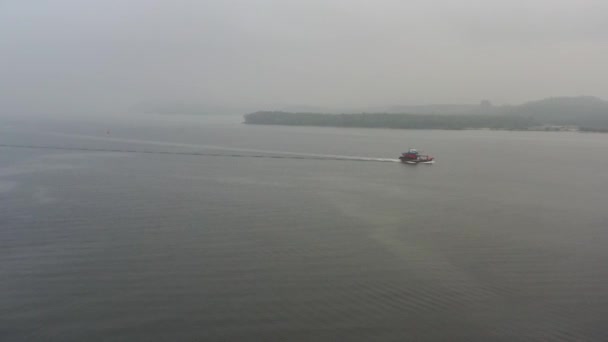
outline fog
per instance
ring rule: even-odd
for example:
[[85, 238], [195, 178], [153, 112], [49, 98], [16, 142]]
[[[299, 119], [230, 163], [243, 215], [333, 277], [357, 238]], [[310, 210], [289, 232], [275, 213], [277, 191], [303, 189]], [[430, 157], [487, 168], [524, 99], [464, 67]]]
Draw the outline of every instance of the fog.
[[238, 112], [286, 106], [346, 107], [441, 103], [477, 103], [483, 98], [498, 104], [517, 103], [550, 96], [567, 95], [590, 95], [608, 98], [608, 2], [599, 0], [464, 0], [460, 1], [340, 0], [245, 0], [223, 1], [185, 0], [60, 0], [46, 1], [0, 0], [0, 113], [75, 113], [86, 115], [135, 111], [143, 106], [171, 103]]

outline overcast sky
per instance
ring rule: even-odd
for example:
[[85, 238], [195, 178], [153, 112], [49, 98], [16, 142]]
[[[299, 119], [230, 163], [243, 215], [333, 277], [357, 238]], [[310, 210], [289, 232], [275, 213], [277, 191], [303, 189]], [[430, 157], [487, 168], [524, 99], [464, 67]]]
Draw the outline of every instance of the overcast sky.
[[0, 108], [4, 111], [50, 111], [123, 110], [141, 102], [180, 102], [232, 107], [265, 108], [280, 105], [312, 105], [341, 107], [439, 103], [476, 103], [485, 98], [497, 104], [513, 103], [559, 95], [594, 95], [608, 99], [608, 0], [298, 0], [0, 0]]

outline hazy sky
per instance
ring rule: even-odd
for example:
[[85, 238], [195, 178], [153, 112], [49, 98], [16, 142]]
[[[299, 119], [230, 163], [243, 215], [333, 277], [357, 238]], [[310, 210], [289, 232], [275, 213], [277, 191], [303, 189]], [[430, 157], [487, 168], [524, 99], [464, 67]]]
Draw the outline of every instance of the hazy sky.
[[496, 103], [515, 103], [555, 95], [592, 95], [608, 98], [608, 1], [602, 0], [298, 0], [0, 0], [0, 108], [4, 111], [45, 111], [120, 110], [141, 102], [183, 102], [222, 106], [265, 108], [279, 105], [313, 105], [342, 107], [437, 103], [474, 103], [486, 98]]

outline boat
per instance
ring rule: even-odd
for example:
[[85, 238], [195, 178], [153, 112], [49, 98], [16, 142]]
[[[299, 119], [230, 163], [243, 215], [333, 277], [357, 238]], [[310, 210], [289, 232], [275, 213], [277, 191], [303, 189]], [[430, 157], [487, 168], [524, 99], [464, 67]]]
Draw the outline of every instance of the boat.
[[428, 164], [433, 164], [435, 160], [434, 161], [434, 157], [427, 155], [423, 155], [419, 153], [416, 149], [410, 148], [407, 152], [403, 152], [399, 158], [400, 161], [404, 163], [411, 164], [421, 164], [419, 163]]

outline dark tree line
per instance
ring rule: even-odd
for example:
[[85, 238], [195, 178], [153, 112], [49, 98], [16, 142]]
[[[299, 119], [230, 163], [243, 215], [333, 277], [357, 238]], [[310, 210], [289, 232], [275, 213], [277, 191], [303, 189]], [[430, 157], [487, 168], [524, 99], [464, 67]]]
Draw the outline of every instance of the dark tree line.
[[441, 115], [427, 114], [423, 115], [407, 114], [368, 113], [356, 114], [330, 114], [308, 113], [295, 113], [271, 111], [261, 111], [245, 115], [245, 124], [260, 124], [306, 126], [362, 127], [381, 128], [424, 129], [450, 129], [454, 130], [479, 128], [524, 130], [540, 124], [536, 120], [518, 115], [476, 115], [472, 114], [454, 115]]

